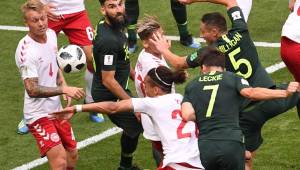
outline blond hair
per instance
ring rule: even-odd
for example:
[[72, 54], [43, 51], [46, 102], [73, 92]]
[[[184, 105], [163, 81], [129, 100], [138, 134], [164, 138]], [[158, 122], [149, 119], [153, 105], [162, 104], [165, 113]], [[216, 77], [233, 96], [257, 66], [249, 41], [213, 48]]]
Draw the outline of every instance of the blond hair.
[[143, 19], [138, 21], [137, 26], [137, 32], [141, 40], [144, 40], [149, 38], [154, 32], [160, 28], [161, 28], [160, 24], [155, 16], [146, 15]]
[[21, 6], [21, 10], [23, 14], [24, 19], [27, 16], [25, 15], [28, 11], [32, 10], [38, 12], [40, 12], [44, 10], [44, 5], [41, 1], [40, 3], [40, 0], [28, 0]]

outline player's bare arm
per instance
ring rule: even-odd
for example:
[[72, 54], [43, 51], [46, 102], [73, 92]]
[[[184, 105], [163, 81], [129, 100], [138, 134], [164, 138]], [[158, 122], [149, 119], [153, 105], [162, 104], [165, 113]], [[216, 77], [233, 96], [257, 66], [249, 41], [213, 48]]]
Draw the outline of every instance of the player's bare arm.
[[289, 0], [289, 2], [288, 7], [291, 12], [293, 12], [294, 7], [295, 3], [296, 0]]
[[[57, 75], [58, 73], [57, 78], [57, 85], [60, 86], [67, 86], [67, 84], [64, 77], [62, 72], [61, 69], [59, 69]], [[66, 101], [66, 106], [68, 106], [66, 107], [71, 106], [72, 100], [73, 99], [65, 94], [61, 95], [63, 96], [63, 100]]]
[[38, 78], [28, 78], [24, 80], [24, 85], [27, 92], [30, 97], [39, 98], [43, 98], [50, 97], [58, 95], [65, 94], [77, 100], [81, 99], [85, 94], [82, 88], [72, 87], [66, 86], [50, 87], [42, 86], [38, 84]]
[[102, 76], [102, 82], [105, 87], [116, 96], [120, 99], [122, 100], [127, 99], [131, 98], [130, 97], [121, 86], [116, 80], [114, 77], [115, 73], [115, 71], [103, 71], [101, 72]]
[[182, 103], [181, 107], [182, 117], [185, 121], [194, 121], [196, 120], [195, 111], [191, 103], [189, 102], [186, 102]]
[[69, 107], [67, 107], [62, 110], [58, 112], [51, 113], [52, 116], [53, 114], [55, 118], [63, 120], [67, 120], [71, 119], [74, 114], [78, 112], [87, 112], [85, 113], [92, 112], [99, 112], [107, 114], [111, 114], [119, 112], [132, 111], [133, 111], [133, 106], [130, 98], [125, 100], [122, 100], [118, 102], [103, 102], [93, 103], [81, 105], [77, 105]]
[[158, 34], [154, 34], [152, 39], [150, 39], [150, 42], [154, 44], [155, 48], [161, 53], [171, 66], [178, 70], [183, 69], [189, 68], [188, 67], [186, 60], [186, 56], [184, 57], [179, 56], [173, 53], [169, 50], [170, 45], [169, 43], [164, 36]]
[[297, 91], [298, 91], [299, 85], [299, 83], [297, 82], [290, 82], [286, 90], [282, 90], [276, 89], [276, 90], [264, 88], [257, 87], [255, 88], [245, 88], [240, 91], [240, 94], [245, 97], [254, 100], [265, 100], [277, 98], [285, 98], [291, 95]]
[[48, 19], [56, 22], [59, 21], [60, 17], [61, 18], [60, 16], [55, 14], [53, 11], [56, 7], [55, 8], [55, 4], [51, 3], [47, 3], [45, 6], [45, 11], [46, 9]]

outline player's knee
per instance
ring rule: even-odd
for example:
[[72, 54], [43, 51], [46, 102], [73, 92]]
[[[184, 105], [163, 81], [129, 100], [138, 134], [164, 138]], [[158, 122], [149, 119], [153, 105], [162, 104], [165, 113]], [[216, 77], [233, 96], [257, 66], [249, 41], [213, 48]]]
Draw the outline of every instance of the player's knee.
[[246, 163], [252, 161], [252, 155], [250, 151], [245, 151], [245, 159]]
[[67, 165], [67, 161], [65, 156], [59, 156], [57, 157], [50, 163], [51, 169], [66, 169]]
[[68, 151], [68, 159], [73, 162], [76, 162], [78, 160], [79, 156], [78, 151], [76, 150], [72, 151]]

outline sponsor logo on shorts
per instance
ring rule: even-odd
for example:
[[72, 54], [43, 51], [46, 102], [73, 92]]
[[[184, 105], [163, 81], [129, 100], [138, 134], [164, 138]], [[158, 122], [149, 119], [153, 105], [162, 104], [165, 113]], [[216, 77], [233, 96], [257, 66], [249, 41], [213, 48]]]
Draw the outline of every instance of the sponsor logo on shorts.
[[52, 133], [50, 136], [51, 141], [56, 142], [58, 142], [60, 139], [57, 133]]

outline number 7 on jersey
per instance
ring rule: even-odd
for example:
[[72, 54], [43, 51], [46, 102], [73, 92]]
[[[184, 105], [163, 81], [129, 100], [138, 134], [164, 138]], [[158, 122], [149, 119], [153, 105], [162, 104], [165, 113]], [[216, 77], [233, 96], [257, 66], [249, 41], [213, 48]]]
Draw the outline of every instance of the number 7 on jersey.
[[219, 86], [219, 84], [215, 85], [210, 85], [204, 86], [203, 90], [212, 90], [212, 93], [211, 94], [209, 103], [208, 108], [206, 113], [206, 117], [211, 117], [215, 101]]

